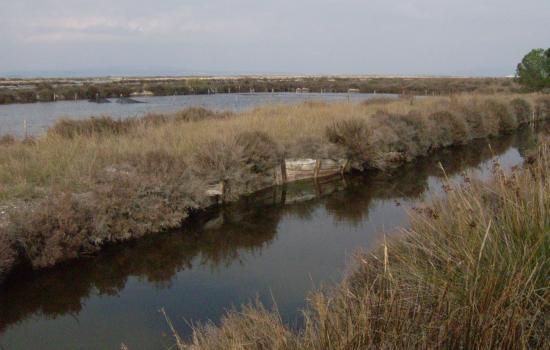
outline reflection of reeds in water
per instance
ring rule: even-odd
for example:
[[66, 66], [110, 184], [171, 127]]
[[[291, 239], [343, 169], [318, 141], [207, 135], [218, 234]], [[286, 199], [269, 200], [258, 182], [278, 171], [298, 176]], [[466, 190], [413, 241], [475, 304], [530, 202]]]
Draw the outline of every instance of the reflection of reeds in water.
[[304, 312], [304, 328], [298, 333], [285, 326], [276, 312], [254, 305], [245, 306], [239, 311], [229, 311], [219, 325], [211, 324], [195, 327], [191, 345], [179, 345], [179, 349], [279, 349], [452, 348], [529, 348], [546, 349], [550, 344], [550, 288], [548, 284], [550, 273], [550, 239], [548, 235], [550, 196], [550, 146], [544, 143], [529, 160], [525, 167], [508, 174], [496, 167], [490, 182], [471, 181], [463, 185], [448, 185], [446, 197], [437, 199], [429, 206], [418, 208], [411, 214], [411, 228], [402, 236], [384, 242], [377, 252], [358, 254], [354, 271], [339, 285], [332, 289], [313, 293], [309, 298], [310, 307]]
[[[473, 167], [513, 146], [523, 149], [531, 148], [536, 135], [527, 128], [518, 134], [491, 140], [492, 152], [487, 146], [487, 141], [480, 141], [477, 145], [460, 147], [451, 151], [443, 150], [414, 164], [403, 167], [391, 174], [381, 173], [371, 173], [366, 176], [310, 180], [267, 189], [228, 205], [191, 216], [183, 231], [148, 237], [122, 245], [111, 247], [95, 258], [77, 261], [41, 272], [20, 271], [4, 285], [0, 295], [0, 332], [8, 326], [33, 315], [43, 314], [49, 317], [80, 312], [86, 299], [96, 290], [101, 295], [115, 295], [124, 288], [129, 276], [137, 276], [161, 287], [169, 284], [178, 271], [187, 270], [202, 264], [215, 269], [238, 261], [244, 252], [259, 253], [276, 238], [278, 224], [283, 216], [293, 215], [306, 219], [318, 208], [323, 208], [337, 221], [357, 224], [368, 219], [370, 207], [378, 200], [401, 199], [418, 199], [427, 188], [428, 176], [443, 176], [438, 164], [442, 162], [449, 176], [462, 172], [465, 168]], [[59, 283], [60, 280], [71, 280], [71, 289]], [[296, 198], [314, 197], [306, 202]], [[61, 301], [52, 305], [51, 300]]]

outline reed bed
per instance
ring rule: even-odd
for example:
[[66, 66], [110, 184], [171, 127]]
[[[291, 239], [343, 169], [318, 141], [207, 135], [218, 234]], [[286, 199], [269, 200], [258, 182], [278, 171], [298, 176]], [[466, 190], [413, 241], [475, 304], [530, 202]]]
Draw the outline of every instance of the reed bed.
[[309, 306], [304, 312], [304, 327], [298, 331], [287, 327], [276, 312], [257, 304], [247, 305], [226, 314], [218, 325], [212, 323], [195, 326], [191, 342], [185, 343], [179, 338], [178, 349], [449, 349], [548, 349], [550, 345], [550, 213], [550, 146], [544, 143], [522, 168], [506, 173], [496, 165], [492, 181], [484, 182], [468, 179], [461, 185], [449, 184], [446, 195], [414, 209], [410, 214], [411, 227], [398, 236], [383, 242], [377, 251], [359, 253], [350, 272], [341, 284], [311, 294], [308, 299]]
[[95, 252], [107, 243], [121, 241], [177, 227], [193, 212], [212, 204], [205, 191], [209, 185], [222, 182], [226, 184], [228, 200], [273, 184], [273, 171], [283, 158], [348, 158], [356, 170], [376, 169], [383, 170], [401, 165], [436, 149], [509, 132], [528, 123], [550, 118], [550, 96], [532, 94], [528, 95], [456, 95], [452, 97], [402, 98], [394, 101], [374, 100], [358, 104], [309, 102], [297, 105], [275, 105], [261, 107], [238, 114], [191, 109], [168, 115], [149, 115], [142, 118], [122, 121], [104, 117], [81, 121], [62, 120], [44, 135], [35, 139], [17, 140], [6, 136], [0, 144], [0, 213], [0, 262], [0, 273], [10, 270], [15, 262], [27, 262], [38, 268]]

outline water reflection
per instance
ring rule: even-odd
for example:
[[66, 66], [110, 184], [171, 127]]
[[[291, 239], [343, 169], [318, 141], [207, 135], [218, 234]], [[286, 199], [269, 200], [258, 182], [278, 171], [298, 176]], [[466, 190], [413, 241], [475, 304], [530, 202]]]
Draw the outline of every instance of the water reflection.
[[[403, 208], [420, 199], [430, 190], [431, 179], [442, 176], [440, 164], [445, 168], [447, 176], [459, 176], [464, 170], [473, 168], [515, 147], [521, 155], [534, 144], [537, 135], [528, 128], [516, 134], [490, 141], [491, 148], [487, 146], [487, 141], [480, 141], [470, 146], [445, 150], [387, 174], [377, 173], [313, 182], [301, 182], [282, 188], [272, 188], [228, 206], [195, 216], [179, 231], [149, 237], [125, 244], [110, 247], [94, 258], [78, 260], [44, 271], [19, 271], [0, 288], [0, 333], [8, 336], [0, 341], [0, 345], [39, 344], [31, 342], [34, 336], [38, 342], [39, 335], [33, 334], [23, 342], [20, 329], [33, 329], [33, 324], [72, 315], [77, 319], [82, 312], [109, 312], [104, 308], [93, 309], [90, 305], [97, 301], [113, 299], [112, 303], [123, 304], [133, 294], [140, 295], [140, 306], [154, 310], [157, 305], [147, 305], [148, 298], [142, 296], [144, 288], [164, 291], [163, 298], [178, 299], [170, 311], [177, 316], [185, 310], [193, 308], [189, 315], [199, 317], [218, 317], [232, 302], [237, 304], [266, 287], [274, 287], [281, 282], [281, 275], [291, 275], [296, 271], [311, 273], [311, 278], [315, 283], [335, 277], [333, 269], [338, 270], [344, 264], [346, 249], [373, 243], [379, 228], [372, 224], [379, 220], [396, 225], [404, 224]], [[284, 286], [285, 292], [277, 294], [277, 301], [286, 306], [282, 308], [283, 316], [295, 315], [296, 307], [302, 306], [309, 284], [306, 280], [296, 291], [290, 292], [291, 286]], [[190, 289], [189, 283], [200, 283], [207, 287], [197, 293], [210, 293], [207, 298], [211, 306], [194, 309], [198, 298], [195, 293], [185, 300], [181, 291]], [[138, 333], [150, 325], [134, 321], [134, 332]], [[80, 335], [72, 334], [74, 338], [66, 344], [86, 342]], [[284, 234], [294, 225], [293, 232], [304, 233], [303, 237]], [[239, 295], [236, 285], [242, 285], [249, 294]], [[184, 275], [185, 271], [199, 274], [188, 281]], [[321, 266], [316, 270], [319, 261], [325, 261], [331, 268]], [[231, 279], [228, 285], [218, 286], [225, 279]], [[341, 230], [341, 234], [329, 235], [336, 230]], [[327, 218], [337, 226], [327, 225]], [[353, 230], [357, 236], [345, 235]], [[393, 203], [405, 203], [397, 208]], [[326, 246], [334, 249], [328, 254]], [[372, 236], [364, 237], [365, 230]]]

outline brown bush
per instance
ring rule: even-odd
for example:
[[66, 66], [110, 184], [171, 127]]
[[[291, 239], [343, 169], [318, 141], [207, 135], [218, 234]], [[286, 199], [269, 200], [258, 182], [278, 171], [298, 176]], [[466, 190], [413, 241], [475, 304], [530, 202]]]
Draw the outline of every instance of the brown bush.
[[484, 106], [486, 112], [485, 115], [488, 120], [490, 125], [496, 124], [498, 127], [498, 133], [492, 131], [491, 135], [508, 132], [517, 128], [518, 122], [515, 116], [511, 114], [506, 105], [495, 100], [490, 99], [490, 100], [485, 101]]
[[378, 139], [379, 143], [385, 143], [387, 152], [399, 152], [408, 160], [427, 153], [433, 145], [428, 127], [426, 118], [422, 116], [417, 112], [410, 112], [406, 114], [401, 114], [397, 113], [387, 114], [383, 112], [379, 112], [372, 118], [375, 125], [372, 127], [381, 134]]
[[462, 144], [468, 142], [470, 138], [469, 130], [465, 121], [449, 111], [441, 111], [430, 114], [428, 118], [430, 124], [434, 147], [443, 147], [456, 144]]
[[527, 123], [531, 120], [533, 110], [531, 106], [525, 99], [521, 98], [515, 98], [510, 102], [510, 106], [513, 114], [520, 125]]
[[177, 173], [179, 174], [185, 171], [188, 167], [184, 160], [180, 157], [166, 149], [156, 149], [158, 150], [141, 151], [131, 154], [128, 158], [128, 163], [135, 168], [139, 173], [148, 174], [155, 174], [160, 175], [164, 174]]
[[217, 182], [231, 179], [237, 173], [241, 173], [242, 169], [241, 163], [244, 163], [243, 148], [233, 140], [226, 141], [216, 140], [215, 141], [207, 142], [202, 145], [193, 156], [193, 169], [199, 176], [207, 178]]
[[7, 146], [15, 144], [17, 141], [15, 137], [11, 135], [2, 135], [4, 136], [0, 137], [0, 146]]
[[233, 115], [233, 113], [225, 111], [221, 112], [211, 110], [200, 107], [188, 107], [178, 112], [169, 114], [153, 114], [155, 113], [148, 114], [140, 118], [134, 119], [134, 124], [142, 123], [148, 126], [159, 125], [171, 121], [193, 122], [211, 119], [222, 119], [227, 118]]
[[239, 133], [236, 137], [236, 144], [243, 148], [243, 156], [246, 163], [246, 167], [255, 173], [265, 173], [270, 171], [279, 164], [282, 159], [282, 153], [280, 147], [270, 136], [263, 132], [255, 131], [246, 131]]
[[539, 97], [535, 102], [535, 115], [538, 120], [549, 119], [550, 117], [550, 96], [546, 95], [547, 96]]
[[284, 156], [288, 158], [303, 158], [324, 159], [329, 158], [338, 159], [346, 157], [344, 150], [339, 146], [333, 143], [327, 142], [326, 138], [306, 136], [298, 138], [289, 144], [285, 145]]
[[489, 123], [482, 109], [478, 103], [475, 101], [468, 105], [463, 104], [453, 105], [450, 106], [452, 112], [465, 121], [470, 131], [470, 134], [473, 139], [482, 138], [492, 135], [498, 135], [498, 123]]
[[49, 266], [66, 259], [75, 258], [85, 253], [96, 249], [89, 239], [92, 231], [92, 223], [93, 215], [91, 210], [83, 205], [69, 194], [57, 194], [49, 197], [32, 210], [24, 210], [16, 212], [12, 216], [8, 231], [12, 237], [16, 237], [18, 246], [21, 247], [24, 258], [28, 259], [34, 267], [42, 267]]
[[148, 114], [142, 117], [136, 118], [119, 119], [117, 120], [107, 116], [93, 117], [81, 120], [63, 119], [58, 120], [53, 126], [48, 129], [48, 133], [58, 135], [67, 138], [72, 138], [78, 135], [82, 136], [103, 135], [114, 135], [126, 133], [140, 126], [144, 126], [149, 127], [161, 125], [173, 121], [191, 122], [212, 119], [220, 119], [227, 118], [233, 115], [231, 112], [218, 112], [196, 107], [190, 107], [176, 113], [168, 114]]
[[50, 128], [48, 130], [48, 134], [55, 134], [65, 138], [73, 138], [80, 135], [85, 136], [108, 134], [120, 134], [128, 131], [132, 122], [128, 119], [124, 120], [114, 120], [113, 118], [105, 116], [93, 117], [87, 119], [81, 120], [60, 119]]
[[355, 119], [347, 119], [336, 122], [326, 128], [325, 135], [329, 141], [344, 148], [347, 159], [356, 160], [362, 162], [368, 162], [372, 160], [373, 156], [372, 141], [371, 142], [372, 132], [364, 119], [353, 118]]
[[266, 183], [272, 184], [273, 178], [273, 172], [280, 159], [280, 155], [277, 145], [266, 134], [258, 132], [244, 132], [226, 141], [219, 140], [206, 143], [193, 155], [192, 168], [195, 174], [209, 183], [225, 183], [225, 198], [229, 200], [234, 199], [240, 195], [254, 191], [266, 185]]
[[167, 177], [140, 175], [117, 176], [105, 185], [98, 187], [94, 193], [95, 212], [94, 217], [93, 233], [94, 241], [101, 243], [105, 242], [122, 241], [143, 236], [150, 233], [161, 232], [170, 228], [178, 227], [187, 216], [190, 210], [207, 206], [205, 191], [205, 185], [190, 178], [190, 174], [186, 172], [178, 176]]

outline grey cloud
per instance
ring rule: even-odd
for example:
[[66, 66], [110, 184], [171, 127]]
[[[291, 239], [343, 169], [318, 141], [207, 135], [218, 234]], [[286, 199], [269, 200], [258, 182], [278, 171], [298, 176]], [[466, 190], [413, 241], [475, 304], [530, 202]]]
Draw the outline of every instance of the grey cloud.
[[0, 0], [4, 2], [0, 16], [0, 38], [2, 45], [0, 72], [43, 70], [95, 70], [98, 74], [115, 66], [138, 70], [151, 69], [158, 73], [169, 68], [171, 72], [207, 71], [243, 73], [248, 72], [404, 74], [476, 74], [480, 75], [511, 74], [522, 55], [532, 47], [549, 47], [550, 35], [547, 16], [550, 11], [550, 0], [472, 0], [454, 1], [430, 0], [372, 1], [346, 0], [263, 1], [241, 0], [168, 0], [146, 1], [142, 0], [94, 1], [72, 0], [14, 1]]

